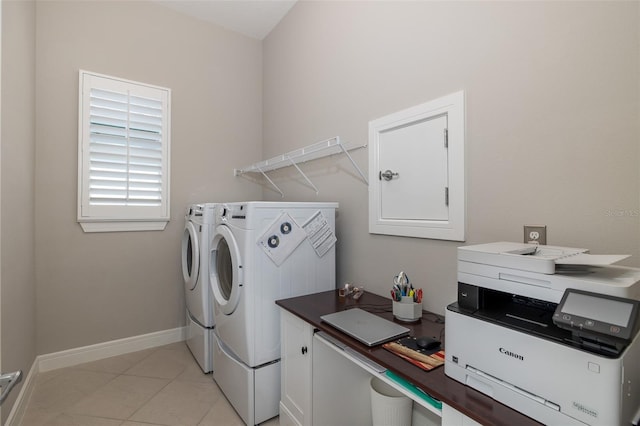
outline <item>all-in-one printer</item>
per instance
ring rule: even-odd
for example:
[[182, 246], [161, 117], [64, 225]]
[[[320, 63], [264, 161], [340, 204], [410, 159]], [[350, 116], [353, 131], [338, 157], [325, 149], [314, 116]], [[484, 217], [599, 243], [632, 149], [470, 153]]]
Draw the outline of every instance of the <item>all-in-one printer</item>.
[[502, 242], [458, 247], [458, 301], [448, 306], [446, 312], [446, 351], [445, 374], [545, 424], [552, 425], [620, 425], [637, 424], [640, 406], [640, 345], [638, 337], [638, 313], [640, 306], [640, 269], [614, 266], [591, 266], [601, 259], [596, 256], [589, 257], [586, 250]]

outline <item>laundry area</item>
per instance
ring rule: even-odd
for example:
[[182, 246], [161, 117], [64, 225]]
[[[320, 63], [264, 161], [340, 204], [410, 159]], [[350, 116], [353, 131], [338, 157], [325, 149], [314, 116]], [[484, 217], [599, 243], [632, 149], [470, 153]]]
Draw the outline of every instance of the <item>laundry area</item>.
[[347, 425], [640, 425], [639, 357], [640, 261], [640, 3], [632, 1], [217, 1], [0, 1], [0, 271], [0, 424], [5, 425]]

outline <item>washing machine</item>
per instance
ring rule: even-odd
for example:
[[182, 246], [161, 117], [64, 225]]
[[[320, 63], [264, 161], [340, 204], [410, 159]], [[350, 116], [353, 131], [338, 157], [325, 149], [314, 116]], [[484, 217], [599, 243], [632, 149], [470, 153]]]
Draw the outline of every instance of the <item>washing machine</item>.
[[213, 377], [245, 423], [251, 425], [260, 423], [277, 415], [280, 392], [280, 315], [275, 300], [335, 289], [335, 213], [338, 203], [245, 202], [220, 204], [216, 209], [216, 225], [211, 244], [210, 283], [214, 299], [214, 315], [217, 339], [214, 351], [215, 368]]
[[208, 282], [209, 278], [209, 249], [212, 235], [215, 224], [215, 203], [203, 203], [190, 205], [187, 209], [185, 217], [185, 227], [182, 240], [182, 269], [185, 287], [187, 334], [186, 343], [204, 373], [213, 371], [213, 337], [215, 321], [213, 310], [214, 309], [211, 288]]

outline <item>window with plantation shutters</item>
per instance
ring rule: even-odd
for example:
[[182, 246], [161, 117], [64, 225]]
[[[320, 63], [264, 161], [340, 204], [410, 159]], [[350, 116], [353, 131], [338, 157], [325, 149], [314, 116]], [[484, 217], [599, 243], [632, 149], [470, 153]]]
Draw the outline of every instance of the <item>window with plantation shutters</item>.
[[86, 232], [164, 229], [169, 218], [169, 144], [170, 90], [163, 88], [82, 71], [80, 75], [79, 182], [78, 220]]

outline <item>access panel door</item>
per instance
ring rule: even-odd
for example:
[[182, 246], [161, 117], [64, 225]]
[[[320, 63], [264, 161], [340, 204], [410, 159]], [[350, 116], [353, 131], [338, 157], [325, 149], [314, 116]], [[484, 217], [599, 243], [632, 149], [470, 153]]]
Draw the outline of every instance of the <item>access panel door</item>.
[[448, 168], [446, 138], [447, 124], [447, 115], [443, 115], [385, 131], [380, 134], [379, 145], [380, 161], [377, 185], [380, 185], [380, 203], [382, 219], [397, 219], [443, 221], [448, 220], [449, 214], [447, 195], [448, 187]]
[[465, 241], [465, 180], [464, 165], [465, 139], [464, 116], [464, 92], [460, 91], [377, 119], [369, 122], [369, 233], [460, 241]]

